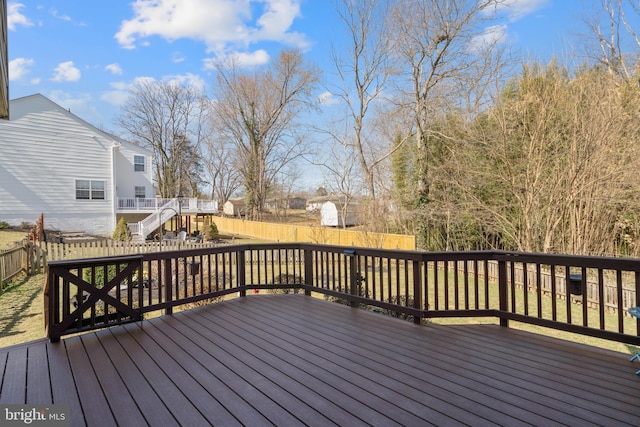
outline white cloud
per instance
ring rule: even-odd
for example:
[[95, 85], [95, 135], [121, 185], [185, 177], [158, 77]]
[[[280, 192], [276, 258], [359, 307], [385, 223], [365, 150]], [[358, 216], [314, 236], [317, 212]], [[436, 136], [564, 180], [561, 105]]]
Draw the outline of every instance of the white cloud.
[[185, 59], [181, 53], [176, 51], [172, 53], [172, 57], [171, 59], [173, 63], [180, 63], [184, 61]]
[[121, 106], [126, 102], [129, 95], [128, 88], [129, 90], [129, 85], [124, 82], [114, 82], [109, 85], [115, 90], [108, 91], [103, 93], [100, 97], [100, 99], [111, 104], [115, 106]]
[[117, 75], [122, 75], [123, 73], [123, 71], [121, 67], [118, 63], [111, 63], [113, 64], [108, 64], [105, 68], [105, 70], [110, 71], [112, 74]]
[[33, 24], [26, 16], [21, 13], [20, 9], [24, 7], [24, 5], [20, 3], [8, 3], [7, 8], [7, 26], [9, 30], [15, 31], [18, 24], [28, 27], [29, 26], [33, 26]]
[[56, 18], [67, 22], [71, 22], [73, 20], [67, 15], [61, 15], [59, 14], [57, 9], [53, 8], [50, 10], [51, 15]]
[[550, 0], [506, 0], [506, 1], [498, 4], [495, 9], [499, 13], [505, 13], [505, 14], [509, 21], [514, 22], [542, 8], [548, 4]]
[[203, 93], [206, 85], [205, 81], [199, 76], [191, 73], [189, 73], [182, 75], [168, 76], [162, 79], [168, 82], [186, 86], [191, 88], [199, 92]]
[[52, 92], [46, 96], [59, 105], [69, 110], [73, 114], [90, 123], [103, 120], [100, 114], [95, 107], [91, 95], [86, 93], [75, 96], [63, 91], [57, 90]]
[[[123, 21], [115, 37], [118, 42], [123, 48], [132, 49], [150, 37], [157, 36], [171, 41], [182, 38], [186, 38], [203, 41], [210, 52], [223, 53], [237, 48], [245, 49], [252, 43], [263, 41], [277, 41], [305, 49], [308, 45], [304, 35], [289, 31], [294, 19], [300, 15], [300, 0], [138, 0], [133, 5], [134, 18]], [[255, 20], [253, 13], [259, 11]]]
[[318, 96], [318, 101], [321, 105], [328, 106], [334, 105], [338, 104], [341, 101], [336, 97], [329, 91], [324, 92]]
[[[104, 92], [100, 97], [100, 99], [113, 105], [120, 106], [126, 102], [129, 96], [131, 88], [138, 84], [152, 83], [158, 80], [155, 77], [141, 76], [136, 78], [131, 82], [112, 82], [110, 85], [114, 90]], [[183, 75], [166, 76], [162, 78], [163, 81], [187, 86], [192, 88], [204, 94], [206, 83], [200, 76], [194, 74], [188, 73]]]
[[30, 68], [34, 65], [34, 59], [22, 58], [16, 58], [16, 59], [9, 61], [9, 81], [16, 81], [21, 79], [31, 72]]
[[60, 64], [56, 68], [52, 80], [58, 82], [74, 82], [80, 80], [81, 76], [81, 73], [79, 69], [75, 67], [72, 61], [68, 61]]
[[269, 62], [270, 58], [269, 54], [263, 49], [256, 50], [258, 51], [248, 53], [238, 52], [225, 55], [220, 55], [215, 58], [207, 58], [203, 60], [205, 70], [206, 69], [215, 69], [215, 63], [222, 61], [229, 61], [242, 68], [252, 67], [265, 64]]
[[485, 28], [482, 34], [474, 37], [471, 42], [469, 48], [474, 52], [480, 52], [487, 49], [493, 45], [507, 41], [507, 33], [508, 27], [504, 24], [496, 25]]

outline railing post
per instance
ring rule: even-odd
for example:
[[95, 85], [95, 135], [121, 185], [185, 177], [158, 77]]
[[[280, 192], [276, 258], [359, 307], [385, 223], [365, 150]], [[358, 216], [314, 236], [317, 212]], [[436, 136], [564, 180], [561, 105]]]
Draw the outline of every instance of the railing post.
[[166, 258], [164, 261], [164, 276], [163, 285], [165, 288], [165, 302], [169, 303], [169, 305], [166, 309], [166, 314], [173, 314], [173, 306], [170, 304], [173, 300], [172, 289], [173, 291], [172, 276], [172, 267], [171, 269], [172, 262], [172, 258]]
[[[498, 262], [498, 273], [499, 295], [499, 309], [502, 313], [506, 313], [508, 310], [508, 296], [507, 263], [505, 259], [500, 259]], [[500, 320], [500, 325], [508, 328], [508, 319], [501, 317]]]
[[237, 264], [237, 269], [238, 285], [241, 289], [239, 293], [239, 297], [246, 297], [246, 288], [245, 290], [246, 282], [246, 269], [245, 260], [246, 258], [244, 249], [237, 252], [238, 259]]
[[[422, 310], [422, 287], [421, 262], [417, 261], [413, 261], [413, 293], [414, 297], [413, 308], [417, 309]], [[413, 319], [415, 324], [421, 324], [422, 316], [418, 316], [414, 315]]]
[[[349, 266], [349, 288], [346, 292], [352, 295], [358, 295], [357, 287], [359, 283], [357, 276], [356, 265], [355, 261], [356, 251], [352, 249], [348, 249], [343, 252], [346, 256], [348, 260]], [[355, 301], [351, 300], [349, 305], [352, 307], [356, 307], [357, 305]]]
[[[304, 281], [305, 285], [309, 286], [313, 286], [314, 282], [313, 277], [313, 252], [308, 249], [304, 249]], [[305, 289], [305, 296], [311, 296], [311, 289]]]

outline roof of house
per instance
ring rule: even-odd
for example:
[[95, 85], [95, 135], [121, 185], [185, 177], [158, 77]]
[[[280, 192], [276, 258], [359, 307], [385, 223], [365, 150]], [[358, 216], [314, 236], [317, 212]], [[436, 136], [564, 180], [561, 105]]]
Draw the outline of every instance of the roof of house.
[[[139, 145], [133, 143], [102, 130], [89, 123], [65, 108], [39, 93], [34, 94], [14, 99], [10, 101], [11, 109], [10, 119], [8, 123], [15, 122], [31, 114], [37, 114], [34, 108], [37, 102], [45, 102], [51, 107], [50, 110], [55, 110], [65, 115], [70, 119], [75, 121], [100, 137], [110, 140], [115, 144], [125, 146], [134, 147], [138, 150], [145, 150], [149, 156], [153, 155], [151, 151]], [[0, 126], [7, 122], [0, 122]]]

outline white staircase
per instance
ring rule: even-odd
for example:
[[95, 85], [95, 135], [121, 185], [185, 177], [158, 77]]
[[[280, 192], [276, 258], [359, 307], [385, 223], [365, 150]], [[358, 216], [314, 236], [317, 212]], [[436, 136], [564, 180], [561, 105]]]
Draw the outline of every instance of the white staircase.
[[160, 207], [154, 212], [136, 224], [130, 224], [130, 228], [132, 232], [133, 241], [142, 241], [146, 240], [147, 236], [167, 221], [178, 214], [180, 201], [175, 197]]

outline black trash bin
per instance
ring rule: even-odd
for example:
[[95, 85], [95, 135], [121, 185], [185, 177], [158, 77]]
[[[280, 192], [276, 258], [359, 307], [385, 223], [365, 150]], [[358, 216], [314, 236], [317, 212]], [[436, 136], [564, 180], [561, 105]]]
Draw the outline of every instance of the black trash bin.
[[582, 275], [580, 274], [570, 274], [569, 285], [568, 283], [569, 292], [573, 295], [582, 295]]
[[189, 274], [193, 276], [196, 275], [198, 275], [200, 272], [200, 261], [196, 260], [192, 260], [194, 261], [190, 261], [187, 263], [189, 267]]

